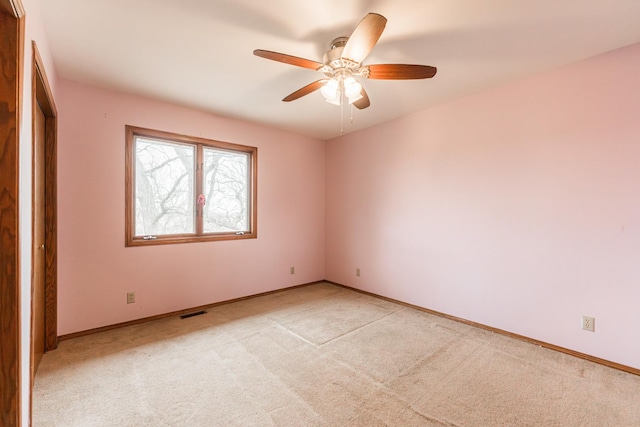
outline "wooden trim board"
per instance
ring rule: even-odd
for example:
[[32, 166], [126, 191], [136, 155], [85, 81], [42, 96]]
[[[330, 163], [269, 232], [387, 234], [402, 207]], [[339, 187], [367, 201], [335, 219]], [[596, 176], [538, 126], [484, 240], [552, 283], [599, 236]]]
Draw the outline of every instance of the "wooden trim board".
[[140, 324], [156, 320], [177, 316], [181, 316], [187, 314], [212, 308], [219, 306], [233, 303], [282, 292], [315, 284], [321, 283], [326, 281], [321, 280], [280, 289], [243, 297], [233, 299], [185, 309], [148, 317], [120, 323], [77, 332], [63, 335], [58, 337], [59, 341], [67, 340], [123, 327]]
[[364, 294], [395, 303], [453, 321], [482, 329], [498, 334], [529, 343], [545, 348], [556, 351], [585, 360], [612, 368], [618, 370], [640, 376], [640, 369], [635, 368], [586, 354], [531, 338], [475, 322], [429, 309], [386, 297], [331, 281], [325, 280], [325, 282]]
[[156, 320], [185, 314], [258, 297], [325, 282], [337, 286], [421, 311], [440, 317], [460, 323], [475, 327], [552, 350], [628, 373], [640, 376], [640, 369], [635, 368], [565, 348], [521, 335], [513, 333], [454, 316], [372, 293], [327, 280], [321, 280], [313, 282], [239, 298], [186, 309], [140, 319], [69, 334], [58, 337], [60, 341], [75, 338], [109, 330]]
[[19, 203], [19, 159], [24, 60], [24, 8], [19, 0], [0, 0], [0, 161], [0, 355], [0, 425], [8, 427], [20, 426], [22, 422], [22, 390], [21, 315], [20, 248], [19, 222], [20, 218]]

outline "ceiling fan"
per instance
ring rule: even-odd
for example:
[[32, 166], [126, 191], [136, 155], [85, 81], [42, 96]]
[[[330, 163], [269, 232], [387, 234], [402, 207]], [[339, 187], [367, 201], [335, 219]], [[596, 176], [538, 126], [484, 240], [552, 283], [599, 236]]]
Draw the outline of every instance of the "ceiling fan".
[[309, 84], [286, 96], [283, 101], [288, 102], [298, 99], [319, 89], [327, 101], [340, 106], [344, 99], [359, 109], [370, 107], [370, 100], [365, 90], [355, 77], [367, 79], [392, 80], [424, 79], [433, 77], [437, 71], [435, 67], [423, 65], [397, 64], [379, 64], [363, 65], [362, 63], [377, 43], [385, 27], [387, 20], [384, 16], [376, 13], [369, 13], [361, 21], [349, 37], [339, 37], [333, 40], [329, 50], [324, 54], [323, 63], [281, 53], [259, 49], [253, 51], [256, 56], [322, 72], [326, 77]]

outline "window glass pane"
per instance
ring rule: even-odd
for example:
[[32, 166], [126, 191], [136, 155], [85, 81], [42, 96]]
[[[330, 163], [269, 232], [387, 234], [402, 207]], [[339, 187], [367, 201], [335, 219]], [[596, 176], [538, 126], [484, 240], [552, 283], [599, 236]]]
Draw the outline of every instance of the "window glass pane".
[[249, 231], [249, 216], [247, 210], [250, 209], [248, 199], [248, 188], [249, 154], [216, 149], [204, 147], [204, 193], [206, 197], [206, 203], [203, 210], [203, 229], [204, 233]]
[[135, 236], [178, 234], [195, 233], [195, 195], [194, 182], [195, 146], [173, 143], [145, 138], [135, 137]]

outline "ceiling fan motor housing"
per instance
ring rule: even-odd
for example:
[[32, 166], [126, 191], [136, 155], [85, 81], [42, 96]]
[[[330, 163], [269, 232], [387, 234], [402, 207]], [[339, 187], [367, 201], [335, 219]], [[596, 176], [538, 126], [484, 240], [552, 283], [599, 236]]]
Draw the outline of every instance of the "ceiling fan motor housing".
[[335, 38], [330, 45], [330, 49], [333, 49], [341, 47], [343, 48], [346, 44], [349, 38], [350, 37], [344, 36], [343, 36]]
[[354, 61], [347, 59], [341, 57], [345, 46], [349, 38], [347, 37], [338, 37], [332, 41], [330, 50], [329, 50], [324, 54], [323, 59], [324, 66], [320, 71], [324, 72], [328, 77], [341, 76], [346, 77], [352, 75], [358, 75], [358, 69], [360, 68], [360, 64]]

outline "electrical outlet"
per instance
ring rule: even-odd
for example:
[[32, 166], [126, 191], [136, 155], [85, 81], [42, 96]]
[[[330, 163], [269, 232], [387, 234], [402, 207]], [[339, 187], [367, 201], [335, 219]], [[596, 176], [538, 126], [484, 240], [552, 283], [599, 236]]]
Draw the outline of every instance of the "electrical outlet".
[[582, 316], [582, 329], [585, 330], [593, 332], [595, 331], [595, 319], [594, 317], [586, 316]]
[[293, 274], [291, 275], [295, 274], [295, 267], [290, 267], [290, 274]]
[[360, 277], [358, 276], [360, 276], [360, 268], [357, 268], [356, 271], [356, 276]]
[[135, 303], [135, 292], [128, 292], [127, 295], [127, 304]]

